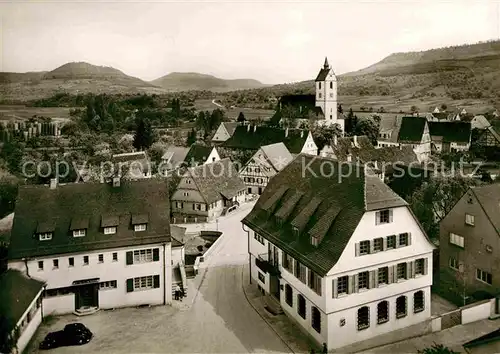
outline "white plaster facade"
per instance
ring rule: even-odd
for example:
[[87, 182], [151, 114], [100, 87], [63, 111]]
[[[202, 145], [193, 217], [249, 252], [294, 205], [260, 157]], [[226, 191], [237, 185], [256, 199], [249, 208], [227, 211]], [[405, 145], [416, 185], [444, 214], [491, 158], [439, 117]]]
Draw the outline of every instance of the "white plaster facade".
[[337, 124], [341, 125], [342, 132], [344, 132], [344, 119], [337, 119], [337, 79], [332, 67], [329, 67], [328, 63], [325, 59], [325, 65], [323, 70], [329, 70], [328, 73], [323, 81], [318, 81], [315, 83], [316, 99], [316, 107], [321, 107], [325, 116], [324, 122], [319, 123], [328, 125]]
[[213, 147], [209, 155], [204, 163], [205, 164], [207, 164], [215, 162], [221, 160], [220, 156], [216, 148], [214, 147]]
[[[296, 278], [294, 274], [283, 266], [283, 251], [278, 249], [278, 267], [281, 274], [279, 296], [279, 301], [285, 313], [292, 318], [320, 344], [326, 343], [329, 349], [338, 348], [428, 320], [431, 316], [430, 289], [432, 282], [432, 253], [434, 248], [421, 229], [407, 206], [392, 208], [393, 221], [386, 224], [376, 224], [377, 211], [365, 212], [337, 263], [321, 280], [321, 286], [318, 292], [308, 285], [309, 269], [304, 282]], [[272, 293], [270, 286], [272, 277], [257, 267], [256, 258], [264, 255], [275, 246], [249, 228], [248, 233], [249, 238], [250, 270], [252, 281], [267, 293]], [[391, 250], [387, 245], [387, 236], [408, 233], [408, 245], [397, 245]], [[377, 305], [383, 301], [388, 301], [388, 320], [379, 324], [377, 318]], [[358, 329], [358, 310], [367, 305], [369, 309], [368, 327]], [[406, 295], [406, 315], [396, 317], [396, 298]], [[338, 293], [339, 277], [348, 276], [348, 294], [343, 295]], [[422, 290], [424, 307], [417, 312], [414, 311], [414, 294]], [[389, 279], [398, 269], [398, 264], [405, 264], [407, 279]], [[369, 289], [359, 289], [359, 275], [364, 272], [369, 275]], [[320, 332], [312, 327], [312, 308], [320, 314]], [[361, 241], [369, 241], [371, 254], [360, 255], [359, 246]], [[378, 271], [387, 267], [387, 284], [378, 283]], [[298, 312], [299, 295], [305, 302], [305, 319]], [[379, 238], [383, 239], [383, 250], [378, 252], [374, 250], [374, 240]], [[291, 306], [287, 300], [288, 285], [291, 289], [292, 297]], [[417, 264], [424, 266], [418, 269]]]
[[212, 142], [216, 143], [220, 143], [225, 141], [229, 139], [231, 136], [231, 135], [228, 131], [224, 122], [220, 124], [215, 133], [212, 139]]
[[316, 156], [318, 155], [318, 148], [314, 140], [311, 132], [309, 131], [305, 142], [302, 148], [301, 153]]
[[[97, 302], [97, 307], [104, 309], [148, 304], [153, 305], [172, 304], [172, 272], [175, 265], [170, 243], [163, 244], [157, 243], [146, 245], [75, 253], [59, 254], [48, 256], [30, 258], [26, 263], [21, 260], [14, 260], [9, 262], [9, 268], [20, 270], [35, 279], [46, 282], [46, 294], [43, 300], [43, 315], [70, 313], [78, 309], [79, 305], [75, 294], [79, 292], [79, 286], [92, 284], [98, 289]], [[134, 261], [134, 264], [127, 264], [127, 252], [153, 249], [158, 249], [159, 260], [155, 261]], [[127, 286], [127, 280], [142, 277], [149, 277], [152, 276], [159, 276], [159, 283], [157, 288], [152, 284], [144, 289], [128, 291]], [[182, 250], [177, 249], [174, 253], [176, 262], [182, 257]], [[85, 281], [92, 279], [89, 283], [74, 285], [75, 281]], [[40, 262], [43, 262], [43, 269], [40, 269]]]
[[[16, 345], [18, 353], [22, 353], [38, 328], [42, 321], [42, 317], [41, 298], [44, 289], [40, 290], [31, 303], [19, 320], [16, 325], [19, 330], [20, 335], [17, 341]], [[16, 289], [16, 291], [22, 291], [22, 289]]]

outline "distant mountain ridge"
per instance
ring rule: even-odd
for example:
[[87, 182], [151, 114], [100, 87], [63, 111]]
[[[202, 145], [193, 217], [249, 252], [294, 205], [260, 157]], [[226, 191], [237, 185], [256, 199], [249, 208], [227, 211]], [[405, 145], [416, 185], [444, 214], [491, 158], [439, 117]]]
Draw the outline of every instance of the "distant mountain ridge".
[[157, 79], [151, 81], [152, 84], [170, 91], [179, 91], [202, 90], [217, 92], [240, 90], [258, 88], [268, 86], [254, 79], [235, 79], [229, 80], [218, 78], [212, 75], [203, 74], [191, 72], [173, 72]]

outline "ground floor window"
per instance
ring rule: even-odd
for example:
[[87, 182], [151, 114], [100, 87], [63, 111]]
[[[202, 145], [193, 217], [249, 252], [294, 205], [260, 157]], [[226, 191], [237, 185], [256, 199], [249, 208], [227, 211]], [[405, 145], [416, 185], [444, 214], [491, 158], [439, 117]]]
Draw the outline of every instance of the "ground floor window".
[[388, 301], [381, 301], [377, 306], [377, 323], [380, 324], [384, 323], [389, 321], [389, 305]]
[[293, 307], [293, 291], [290, 285], [288, 284], [286, 284], [285, 287], [285, 300], [287, 304], [291, 307]]
[[260, 282], [265, 283], [265, 277], [262, 273], [258, 272], [258, 277], [259, 281], [262, 281]]
[[127, 280], [127, 292], [131, 292], [135, 291], [146, 290], [154, 288], [159, 288], [160, 286], [160, 279], [159, 275], [154, 275], [152, 276], [146, 276], [128, 279]]
[[115, 280], [111, 280], [113, 281], [109, 281], [101, 282], [99, 285], [100, 289], [104, 289], [102, 290], [108, 289], [112, 289], [117, 288], [117, 281]]
[[424, 309], [424, 292], [422, 291], [416, 291], [418, 292], [414, 293], [414, 303], [413, 301], [414, 307], [414, 313], [422, 312]]
[[401, 296], [396, 299], [396, 317], [398, 318], [402, 318], [406, 316], [407, 314], [407, 300], [406, 296]]
[[369, 307], [365, 306], [358, 309], [357, 314], [357, 328], [358, 330], [362, 330], [368, 328], [370, 324], [370, 314]]
[[319, 333], [321, 333], [321, 314], [319, 310], [315, 307], [313, 306], [311, 309], [311, 324], [313, 328], [314, 329]]
[[297, 299], [298, 306], [297, 310], [300, 317], [301, 316], [304, 320], [306, 317], [306, 302], [304, 297], [300, 294], [298, 294]]

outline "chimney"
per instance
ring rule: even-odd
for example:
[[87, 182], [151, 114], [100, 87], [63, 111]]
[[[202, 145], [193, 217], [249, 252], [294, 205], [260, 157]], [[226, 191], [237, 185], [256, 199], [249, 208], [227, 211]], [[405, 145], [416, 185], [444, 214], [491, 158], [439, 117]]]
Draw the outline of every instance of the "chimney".
[[357, 136], [355, 134], [353, 137], [354, 142], [354, 146], [357, 148], [359, 148], [357, 140]]
[[257, 125], [254, 125], [253, 131], [255, 134], [257, 126]]
[[251, 126], [249, 123], [247, 126], [247, 132], [249, 132], [251, 128]]
[[300, 137], [303, 138], [304, 132], [305, 131], [301, 130], [301, 134]]
[[399, 144], [399, 150], [402, 150], [402, 144]]
[[337, 146], [338, 142], [338, 138], [337, 135], [334, 135], [334, 144], [333, 142], [334, 146]]
[[290, 128], [286, 128], [285, 131], [285, 138], [287, 138], [288, 137], [289, 129]]
[[347, 162], [352, 162], [352, 156], [353, 155], [349, 154], [347, 156]]
[[54, 179], [50, 179], [50, 189], [55, 189], [57, 188], [57, 184], [58, 184], [57, 178], [52, 178]]
[[113, 179], [112, 183], [113, 187], [120, 187], [120, 183], [121, 183], [120, 177], [115, 177], [117, 176], [113, 177]]

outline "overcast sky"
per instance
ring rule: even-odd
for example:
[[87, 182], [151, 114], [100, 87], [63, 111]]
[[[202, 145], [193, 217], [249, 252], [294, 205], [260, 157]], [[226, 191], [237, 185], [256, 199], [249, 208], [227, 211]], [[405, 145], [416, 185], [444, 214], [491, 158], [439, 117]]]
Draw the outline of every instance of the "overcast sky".
[[224, 78], [254, 78], [266, 83], [280, 83], [307, 80], [315, 77], [326, 55], [337, 74], [364, 68], [395, 52], [413, 51], [500, 38], [499, 0], [407, 1], [402, 0], [370, 1], [265, 2], [255, 1], [186, 1], [182, 2], [150, 1], [67, 1], [12, 1], [0, 3], [1, 25], [1, 44], [0, 71], [22, 72], [51, 70], [67, 62], [84, 61], [97, 65], [113, 66], [129, 75], [151, 80], [172, 72], [200, 72]]

